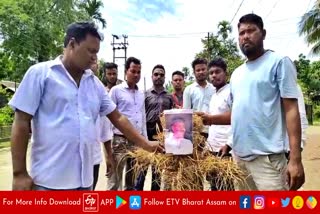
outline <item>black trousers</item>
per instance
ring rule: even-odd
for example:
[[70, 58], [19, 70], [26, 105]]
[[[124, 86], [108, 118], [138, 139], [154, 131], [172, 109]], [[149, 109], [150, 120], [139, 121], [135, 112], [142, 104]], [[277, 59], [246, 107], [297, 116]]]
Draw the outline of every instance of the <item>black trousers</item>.
[[94, 164], [93, 177], [93, 189], [94, 191], [98, 180], [99, 174], [99, 172], [100, 164], [96, 164], [95, 166]]

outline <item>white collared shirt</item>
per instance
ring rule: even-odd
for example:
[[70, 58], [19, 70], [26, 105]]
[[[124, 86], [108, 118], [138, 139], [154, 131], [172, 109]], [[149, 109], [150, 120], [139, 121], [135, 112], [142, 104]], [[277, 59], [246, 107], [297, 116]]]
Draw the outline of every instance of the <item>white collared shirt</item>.
[[215, 89], [212, 84], [211, 84], [207, 82], [206, 86], [204, 87], [200, 86], [196, 81], [190, 85], [186, 87], [183, 93], [183, 108], [186, 109], [192, 109], [196, 111], [200, 111], [208, 113], [209, 109], [209, 104], [212, 96], [215, 90]]
[[[144, 92], [139, 90], [137, 86], [136, 89], [130, 89], [126, 81], [125, 81], [120, 84], [113, 87], [112, 88], [109, 93], [111, 98], [116, 105], [119, 112], [127, 117], [130, 122], [138, 132], [147, 138], [146, 123], [145, 103], [145, 99]], [[113, 126], [113, 133], [116, 134], [123, 135], [117, 128]]]
[[[209, 149], [214, 152], [219, 152], [220, 148], [227, 144], [229, 145], [231, 143], [232, 139], [231, 125], [211, 125], [210, 127], [209, 125], [208, 143]], [[211, 99], [209, 107], [209, 114], [214, 115], [222, 114], [231, 110], [231, 106], [229, 104], [230, 89], [230, 85], [226, 84], [225, 86], [221, 88], [217, 91], [215, 91]]]
[[53, 189], [71, 189], [91, 186], [93, 182], [93, 169], [94, 161], [93, 159], [94, 147], [97, 138], [96, 129], [96, 121], [99, 115], [104, 116], [115, 110], [115, 105], [106, 92], [103, 85], [99, 79], [93, 75], [92, 70], [86, 70], [81, 79], [79, 87], [62, 64], [60, 57], [55, 60], [39, 63], [30, 67], [26, 73], [18, 89], [9, 103], [14, 109], [18, 109], [33, 116], [32, 127], [31, 175], [35, 184]]
[[185, 155], [192, 154], [193, 152], [193, 144], [190, 140], [185, 138], [179, 139], [175, 138], [171, 132], [168, 137], [165, 140], [165, 150], [167, 154], [180, 155]]
[[[207, 82], [206, 86], [204, 87], [200, 86], [196, 81], [190, 85], [186, 87], [183, 93], [183, 108], [186, 109], [192, 109], [195, 111], [199, 111], [207, 113], [209, 112], [209, 106], [211, 98], [215, 90], [215, 89], [212, 84], [211, 84]], [[203, 131], [204, 133], [208, 133], [208, 126], [204, 126]]]
[[94, 165], [100, 164], [102, 161], [102, 151], [101, 146], [104, 146], [100, 144], [102, 144], [112, 139], [113, 133], [112, 134], [111, 124], [110, 120], [106, 117], [101, 117], [99, 116], [96, 123], [97, 139], [96, 143], [93, 145], [95, 146], [94, 151]]
[[[301, 148], [304, 148], [307, 138], [306, 131], [308, 127], [308, 122], [305, 108], [305, 104], [302, 90], [300, 86], [298, 85], [297, 84], [298, 90], [298, 108], [300, 116], [301, 128]], [[289, 151], [290, 149], [288, 133], [286, 133], [286, 150]]]

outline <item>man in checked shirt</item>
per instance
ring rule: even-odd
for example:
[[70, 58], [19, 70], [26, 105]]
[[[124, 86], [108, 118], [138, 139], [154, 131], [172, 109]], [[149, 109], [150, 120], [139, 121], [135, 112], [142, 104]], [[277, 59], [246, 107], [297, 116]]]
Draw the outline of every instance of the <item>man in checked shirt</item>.
[[[162, 129], [160, 122], [160, 114], [164, 111], [162, 110], [172, 109], [174, 104], [171, 94], [165, 90], [164, 86], [165, 78], [165, 69], [163, 65], [157, 65], [153, 67], [151, 79], [152, 77], [153, 87], [146, 91], [145, 98], [146, 117], [147, 125], [147, 131], [148, 139], [152, 141], [157, 140], [154, 138], [157, 134], [157, 126]], [[160, 189], [160, 174], [156, 173], [154, 167], [152, 167], [152, 179], [151, 190], [155, 191]], [[135, 187], [136, 190], [143, 190], [145, 178], [147, 171], [140, 173], [138, 178], [137, 183]]]

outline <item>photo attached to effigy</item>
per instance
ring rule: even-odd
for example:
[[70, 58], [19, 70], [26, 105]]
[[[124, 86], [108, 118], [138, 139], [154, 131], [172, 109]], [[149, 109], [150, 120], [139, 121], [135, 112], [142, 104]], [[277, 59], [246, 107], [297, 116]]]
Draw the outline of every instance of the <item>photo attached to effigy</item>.
[[193, 110], [189, 109], [174, 109], [170, 110], [164, 110], [165, 124], [164, 132], [165, 136], [165, 144], [164, 142], [166, 154], [179, 155], [189, 155], [193, 153], [193, 141], [192, 143], [193, 138], [192, 133], [193, 121]]

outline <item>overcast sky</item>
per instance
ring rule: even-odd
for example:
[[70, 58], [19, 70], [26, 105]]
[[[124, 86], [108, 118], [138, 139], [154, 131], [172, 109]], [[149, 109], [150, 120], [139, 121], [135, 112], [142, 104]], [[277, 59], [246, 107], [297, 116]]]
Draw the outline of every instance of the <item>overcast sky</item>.
[[[302, 15], [307, 11], [313, 7], [315, 0], [209, 0], [107, 0], [103, 0], [104, 6], [102, 13], [107, 22], [107, 28], [103, 30], [105, 38], [101, 45], [99, 57], [111, 62], [113, 58], [113, 53], [111, 44], [112, 38], [112, 34], [120, 35], [127, 34], [129, 43], [127, 55], [139, 58], [142, 62], [142, 77], [138, 86], [143, 87], [143, 79], [145, 76], [147, 88], [152, 87], [151, 76], [151, 71], [155, 64], [163, 64], [166, 70], [166, 82], [171, 79], [171, 73], [176, 70], [180, 70], [185, 66], [191, 68], [191, 63], [194, 58], [195, 54], [202, 50], [202, 46], [201, 39], [207, 35], [207, 32], [216, 32], [218, 23], [223, 20], [231, 22], [233, 29], [232, 35], [237, 40], [237, 24], [240, 17], [245, 14], [254, 12], [262, 17], [267, 31], [266, 39], [264, 44], [266, 49], [271, 49], [285, 55], [289, 56], [292, 60], [297, 59], [299, 54], [303, 53], [308, 56], [310, 48], [306, 44], [303, 37], [299, 37], [296, 29]], [[119, 78], [123, 79], [123, 69], [124, 60], [119, 58], [116, 62], [119, 66]], [[123, 56], [124, 51], [117, 51], [117, 56]]]

